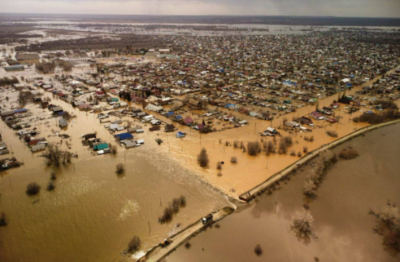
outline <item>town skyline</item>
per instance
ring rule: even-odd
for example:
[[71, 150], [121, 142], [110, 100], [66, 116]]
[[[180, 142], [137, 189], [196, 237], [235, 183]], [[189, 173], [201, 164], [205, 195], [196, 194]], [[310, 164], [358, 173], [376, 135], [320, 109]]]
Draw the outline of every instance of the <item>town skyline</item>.
[[299, 16], [322, 17], [365, 17], [400, 18], [400, 1], [392, 0], [385, 0], [381, 1], [375, 0], [328, 1], [302, 0], [298, 1], [288, 0], [281, 1], [271, 0], [253, 0], [249, 1], [225, 0], [212, 1], [208, 0], [174, 0], [170, 1], [156, 0], [145, 1], [143, 0], [107, 0], [103, 1], [87, 0], [83, 1], [69, 0], [18, 0], [14, 1], [8, 0], [1, 0], [2, 12], [9, 13], [50, 14], [99, 14], [122, 15], [193, 15], [206, 16], [210, 15], [233, 16]]

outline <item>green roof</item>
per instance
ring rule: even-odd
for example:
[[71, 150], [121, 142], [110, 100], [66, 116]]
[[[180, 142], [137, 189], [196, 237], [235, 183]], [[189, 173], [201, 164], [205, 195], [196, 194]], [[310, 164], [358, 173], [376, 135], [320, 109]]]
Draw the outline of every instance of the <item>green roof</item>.
[[102, 150], [109, 148], [108, 144], [106, 143], [103, 143], [95, 145], [94, 144], [93, 148], [95, 151]]

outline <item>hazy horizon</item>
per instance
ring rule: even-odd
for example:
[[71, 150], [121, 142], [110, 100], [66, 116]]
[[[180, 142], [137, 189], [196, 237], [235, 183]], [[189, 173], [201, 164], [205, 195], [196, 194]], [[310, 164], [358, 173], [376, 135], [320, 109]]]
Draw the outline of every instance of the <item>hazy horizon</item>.
[[374, 18], [400, 18], [400, 0], [339, 0], [335, 1], [325, 0], [250, 0], [246, 1], [234, 0], [173, 0], [169, 1], [163, 0], [84, 0], [80, 1], [76, 0], [0, 0], [3, 13], [36, 14], [46, 14], [65, 15], [76, 14], [119, 15], [180, 16], [288, 16], [347, 17]]

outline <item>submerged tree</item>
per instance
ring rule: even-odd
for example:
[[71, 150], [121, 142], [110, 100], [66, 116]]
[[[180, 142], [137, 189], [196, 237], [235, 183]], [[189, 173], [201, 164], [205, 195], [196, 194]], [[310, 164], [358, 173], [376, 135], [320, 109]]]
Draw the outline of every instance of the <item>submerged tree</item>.
[[387, 205], [382, 209], [378, 212], [370, 211], [370, 214], [374, 216], [377, 220], [377, 223], [373, 230], [374, 232], [383, 237], [383, 244], [389, 252], [393, 255], [397, 255], [400, 251], [400, 215], [398, 207], [394, 204], [388, 201]]
[[310, 240], [310, 237], [313, 236], [313, 232], [312, 223], [314, 220], [313, 216], [311, 214], [308, 210], [304, 209], [296, 214], [292, 224], [291, 229], [295, 232], [297, 237], [300, 239], [303, 239], [307, 244]]
[[51, 165], [55, 166], [59, 166], [61, 163], [66, 164], [71, 162], [71, 159], [73, 155], [73, 153], [66, 151], [61, 150], [58, 146], [53, 144], [49, 144], [47, 148], [46, 152], [41, 155], [43, 157], [47, 160], [47, 163], [50, 167]]
[[314, 181], [311, 180], [311, 178], [307, 178], [305, 181], [303, 189], [303, 192], [307, 197], [314, 198], [316, 197], [316, 190], [317, 186], [315, 185]]
[[263, 251], [262, 250], [260, 245], [258, 244], [257, 244], [254, 251], [256, 252], [254, 253], [258, 256], [261, 256]]
[[140, 249], [141, 245], [141, 241], [139, 237], [135, 236], [129, 241], [127, 251], [130, 253], [134, 253], [136, 252]]
[[116, 165], [116, 173], [118, 174], [122, 174], [126, 171], [125, 170], [124, 164], [120, 163]]
[[0, 226], [7, 226], [8, 224], [8, 220], [7, 220], [5, 212], [2, 212], [0, 218]]
[[198, 162], [200, 166], [204, 168], [208, 166], [209, 162], [209, 160], [207, 152], [205, 148], [203, 148], [198, 156]]
[[164, 210], [163, 214], [160, 218], [159, 216], [159, 223], [164, 224], [162, 223], [167, 223], [171, 221], [172, 221], [173, 215], [178, 213], [180, 209], [180, 208], [184, 208], [186, 205], [186, 200], [185, 196], [180, 196], [182, 197], [174, 198], [173, 200]]
[[28, 184], [26, 191], [27, 194], [30, 195], [35, 195], [39, 193], [40, 191], [40, 185], [36, 184], [38, 183], [33, 182], [33, 183]]
[[247, 149], [247, 151], [250, 156], [255, 156], [262, 152], [261, 144], [257, 141], [253, 142], [248, 142]]
[[55, 188], [55, 186], [54, 182], [50, 181], [48, 184], [47, 189], [47, 191], [53, 191]]

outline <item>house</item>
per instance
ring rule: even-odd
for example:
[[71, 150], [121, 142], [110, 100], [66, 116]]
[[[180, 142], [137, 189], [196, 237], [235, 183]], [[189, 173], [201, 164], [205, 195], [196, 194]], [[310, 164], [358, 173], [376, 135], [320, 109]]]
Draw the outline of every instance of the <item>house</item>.
[[153, 119], [149, 122], [153, 125], [160, 125], [161, 123], [161, 121], [157, 119]]
[[125, 140], [133, 139], [133, 135], [131, 133], [125, 132], [127, 133], [123, 133], [115, 135], [115, 138], [120, 141]]
[[26, 113], [28, 110], [24, 108], [22, 109], [20, 109], [14, 110], [14, 114]]
[[163, 108], [162, 106], [157, 106], [149, 103], [145, 108], [145, 110], [159, 112], [164, 109]]
[[78, 108], [81, 110], [87, 111], [91, 109], [93, 107], [89, 104], [81, 103], [83, 104], [79, 104]]
[[260, 134], [263, 136], [274, 136], [280, 133], [274, 128], [270, 127], [269, 127], [262, 133]]
[[253, 111], [249, 113], [250, 116], [257, 117], [259, 114], [256, 112]]
[[322, 115], [318, 112], [317, 111], [313, 111], [315, 112], [310, 113], [310, 116], [314, 118], [314, 119], [321, 120]]
[[36, 138], [38, 139], [33, 139], [28, 142], [28, 146], [30, 147], [36, 145], [40, 143], [45, 143], [46, 141], [46, 139], [44, 138]]
[[50, 102], [45, 101], [41, 101], [41, 106], [43, 109], [47, 107], [48, 107], [49, 103]]
[[224, 118], [225, 121], [233, 121], [235, 117], [231, 115], [225, 115]]
[[177, 132], [176, 134], [176, 138], [182, 138], [186, 136], [186, 133], [181, 132]]
[[119, 99], [114, 97], [111, 98], [109, 103], [111, 104], [114, 103], [118, 103], [119, 101]]
[[58, 106], [53, 106], [51, 109], [52, 112], [54, 113], [58, 113], [63, 112], [63, 108]]
[[138, 145], [136, 146], [139, 146], [144, 144], [144, 139], [140, 139], [134, 142]]
[[68, 126], [68, 121], [66, 119], [62, 118], [61, 117], [59, 121], [59, 125], [62, 129], [63, 128]]
[[291, 128], [295, 127], [299, 127], [300, 125], [300, 124], [294, 121], [287, 121], [286, 123], [285, 121], [285, 126], [289, 127], [293, 127]]
[[309, 124], [307, 125], [312, 124], [312, 120], [309, 118], [304, 116], [302, 117], [301, 117], [299, 121], [301, 122], [299, 123], [305, 124]]
[[38, 142], [38, 144], [31, 146], [31, 151], [34, 152], [38, 151], [43, 150], [46, 148], [46, 144], [39, 144]]
[[121, 144], [124, 144], [125, 146], [125, 148], [130, 148], [137, 147], [137, 146], [136, 142], [135, 142], [131, 140], [123, 140], [122, 139]]
[[3, 68], [8, 72], [9, 71], [22, 71], [26, 68], [22, 65], [14, 65], [12, 66], [7, 66]]
[[110, 124], [109, 129], [113, 131], [121, 131], [125, 129], [123, 126], [119, 126], [119, 124]]
[[100, 143], [93, 145], [93, 150], [97, 151], [102, 150], [109, 149], [109, 147], [107, 143]]
[[203, 130], [205, 126], [203, 124], [200, 124], [196, 125], [192, 128], [200, 131], [202, 131]]
[[189, 107], [193, 109], [201, 109], [202, 107], [202, 106], [201, 102], [196, 100], [192, 98], [191, 98], [188, 103], [189, 103]]
[[337, 120], [333, 118], [326, 118], [326, 121], [332, 124], [337, 122]]
[[82, 136], [85, 140], [91, 139], [92, 138], [96, 138], [96, 133], [88, 133], [90, 134], [86, 134]]
[[175, 126], [171, 124], [167, 124], [165, 127], [165, 130], [163, 131], [167, 132], [171, 132], [175, 131]]
[[8, 148], [7, 147], [5, 143], [4, 142], [0, 142], [0, 150], [4, 150]]
[[184, 119], [183, 122], [184, 124], [189, 125], [193, 123], [193, 119], [190, 117], [188, 117]]
[[14, 111], [1, 111], [1, 116], [3, 119], [10, 116], [14, 115]]

